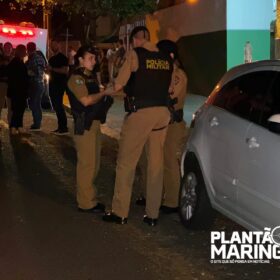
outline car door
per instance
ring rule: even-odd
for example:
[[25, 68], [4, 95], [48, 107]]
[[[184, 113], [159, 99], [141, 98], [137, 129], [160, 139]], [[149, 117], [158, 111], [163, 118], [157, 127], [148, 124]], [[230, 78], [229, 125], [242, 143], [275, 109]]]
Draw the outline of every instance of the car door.
[[243, 158], [243, 154], [240, 149], [241, 144], [246, 134], [249, 123], [234, 112], [236, 107], [247, 98], [243, 95], [239, 88], [239, 79], [237, 78], [227, 84], [218, 92], [210, 105], [208, 110], [204, 129], [205, 133], [204, 141], [204, 145], [207, 149], [205, 156], [208, 163], [208, 175], [213, 188], [214, 198], [219, 206], [234, 214], [236, 209], [237, 189], [236, 181], [239, 161]]
[[[240, 162], [239, 168], [237, 197], [238, 205], [238, 210], [241, 218], [248, 224], [250, 228], [255, 228], [262, 229], [265, 227], [273, 227], [280, 224], [280, 135], [279, 135], [268, 130], [267, 121], [270, 116], [275, 114], [280, 113], [280, 82], [278, 73], [269, 71], [268, 73], [264, 73], [263, 77], [258, 77], [258, 85], [251, 85], [252, 89], [255, 93], [251, 101], [252, 107], [251, 112], [255, 111], [255, 115], [252, 119], [252, 122], [242, 143], [245, 148], [245, 160]], [[264, 91], [261, 98], [260, 90]], [[258, 96], [258, 100], [255, 98]]]

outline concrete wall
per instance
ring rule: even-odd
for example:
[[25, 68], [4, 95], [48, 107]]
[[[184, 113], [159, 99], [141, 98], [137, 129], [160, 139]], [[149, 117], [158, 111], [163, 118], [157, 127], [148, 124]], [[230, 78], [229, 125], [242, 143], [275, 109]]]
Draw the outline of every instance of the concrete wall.
[[226, 45], [226, 31], [217, 31], [208, 33], [181, 37], [177, 42], [179, 49], [179, 54], [188, 77], [188, 91], [198, 94], [208, 96], [218, 81], [226, 71], [226, 58], [227, 54]]
[[180, 57], [189, 78], [188, 91], [202, 95], [208, 95], [222, 75], [226, 70], [226, 0], [209, 0], [207, 1], [184, 1], [184, 3], [170, 7], [166, 9], [160, 10], [155, 13], [146, 17], [146, 24], [151, 33], [151, 37], [152, 41], [156, 42], [162, 39], [169, 39], [178, 42]]
[[270, 30], [271, 22], [275, 20], [274, 5], [273, 0], [227, 0], [227, 69], [239, 64], [244, 63], [244, 46], [247, 40], [251, 42], [253, 61], [266, 59], [270, 59], [270, 44], [271, 40], [270, 35]]
[[219, 31], [226, 30], [226, 0], [209, 0], [207, 1], [198, 1], [194, 2], [190, 1], [185, 1], [184, 3], [158, 11], [153, 14], [146, 17], [146, 24], [151, 33], [153, 42], [165, 38], [178, 39], [183, 36], [187, 36]]
[[[202, 95], [208, 95], [224, 73], [230, 68], [239, 64], [244, 63], [244, 46], [246, 41], [250, 41], [253, 49], [253, 60], [269, 59], [271, 51], [271, 43], [270, 24], [275, 19], [274, 6], [275, 0], [186, 0], [184, 1], [174, 1], [174, 6], [159, 10], [152, 15], [146, 15], [146, 25], [151, 33], [151, 40], [155, 43], [162, 39], [168, 39], [178, 42], [179, 50], [181, 59], [189, 78], [189, 84], [188, 89], [190, 92]], [[165, 5], [169, 5], [172, 1], [166, 1]], [[178, 2], [184, 2], [179, 5]]]
[[111, 34], [113, 30], [112, 21], [111, 17], [107, 17], [109, 16], [105, 17], [99, 17], [97, 21], [97, 28], [96, 33], [97, 31], [97, 37], [107, 36]]

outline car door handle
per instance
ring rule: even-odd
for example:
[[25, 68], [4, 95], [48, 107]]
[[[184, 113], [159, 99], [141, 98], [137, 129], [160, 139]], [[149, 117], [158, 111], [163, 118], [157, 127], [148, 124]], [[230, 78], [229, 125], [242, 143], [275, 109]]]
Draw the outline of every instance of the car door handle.
[[209, 122], [211, 127], [218, 126], [219, 124], [218, 118], [217, 117], [213, 117], [210, 121], [211, 122]]
[[261, 147], [260, 146], [260, 144], [258, 143], [256, 138], [254, 137], [250, 137], [252, 138], [248, 138], [247, 137], [246, 142], [248, 145], [250, 149], [257, 148]]

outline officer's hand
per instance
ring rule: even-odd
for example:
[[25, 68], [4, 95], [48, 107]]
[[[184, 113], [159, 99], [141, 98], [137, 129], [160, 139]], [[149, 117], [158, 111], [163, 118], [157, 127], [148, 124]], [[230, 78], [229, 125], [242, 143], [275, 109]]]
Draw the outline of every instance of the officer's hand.
[[100, 92], [104, 92], [105, 91], [105, 87], [101, 84], [99, 84], [99, 88]]
[[113, 96], [117, 93], [112, 86], [108, 87], [107, 87], [103, 93], [106, 95]]

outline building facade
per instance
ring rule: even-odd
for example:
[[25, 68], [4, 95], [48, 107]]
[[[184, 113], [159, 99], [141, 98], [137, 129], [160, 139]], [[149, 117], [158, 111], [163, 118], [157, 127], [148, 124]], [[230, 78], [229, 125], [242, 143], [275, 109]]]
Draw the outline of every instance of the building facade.
[[[153, 42], [166, 38], [177, 42], [181, 59], [189, 78], [189, 91], [195, 93], [202, 95], [208, 95], [222, 75], [229, 69], [239, 64], [244, 63], [244, 48], [247, 41], [249, 41], [252, 49], [252, 60], [254, 61], [273, 58], [274, 51], [270, 49], [274, 44], [273, 27], [276, 17], [276, 0], [210, 0], [206, 1], [200, 0], [178, 0], [176, 1], [166, 1], [163, 3], [159, 2], [159, 7], [164, 7], [151, 15], [147, 15], [144, 20], [146, 25], [151, 32], [151, 38]], [[129, 28], [121, 29], [129, 32]]]

